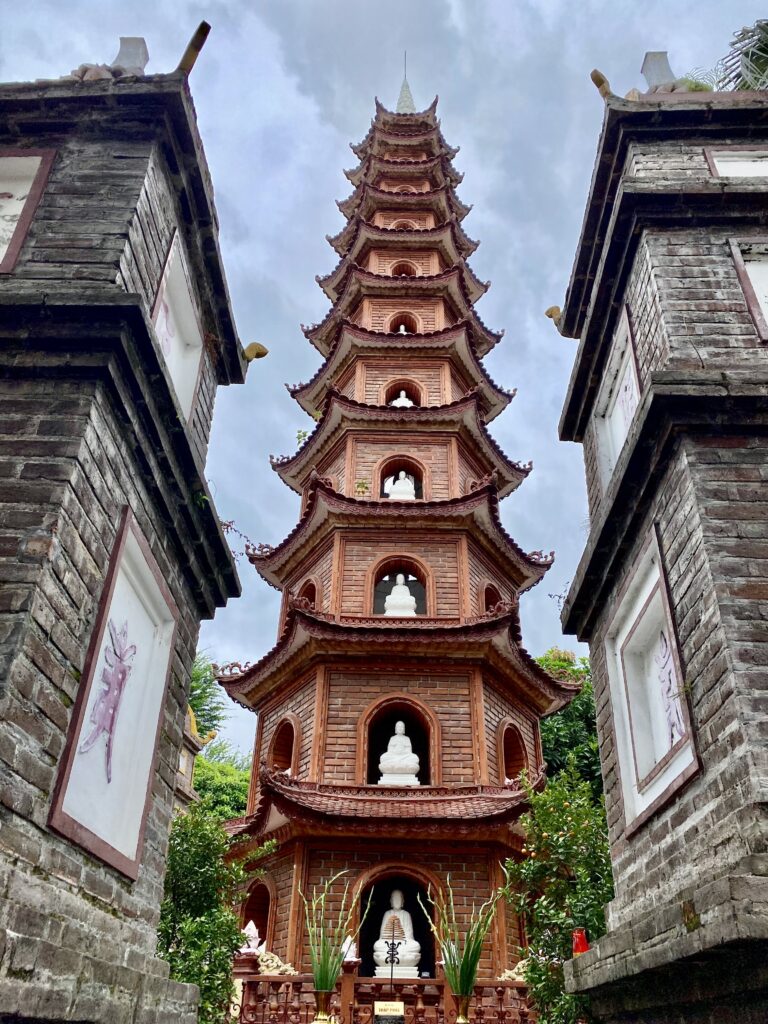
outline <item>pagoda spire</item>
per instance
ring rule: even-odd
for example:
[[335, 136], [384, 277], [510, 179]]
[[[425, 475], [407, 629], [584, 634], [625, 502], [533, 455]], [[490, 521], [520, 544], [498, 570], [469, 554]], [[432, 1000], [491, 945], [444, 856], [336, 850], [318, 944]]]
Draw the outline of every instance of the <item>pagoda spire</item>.
[[408, 114], [417, 112], [407, 78], [407, 52], [404, 56], [404, 75], [396, 107], [396, 113], [401, 114]]

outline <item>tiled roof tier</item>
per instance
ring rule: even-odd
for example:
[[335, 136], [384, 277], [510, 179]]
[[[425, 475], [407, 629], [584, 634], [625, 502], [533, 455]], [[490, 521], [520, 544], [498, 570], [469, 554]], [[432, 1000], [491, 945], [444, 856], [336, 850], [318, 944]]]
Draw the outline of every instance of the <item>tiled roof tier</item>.
[[484, 356], [502, 339], [504, 331], [493, 331], [484, 324], [474, 309], [474, 305], [465, 285], [465, 275], [459, 267], [452, 267], [436, 275], [417, 277], [391, 277], [371, 273], [353, 265], [346, 276], [341, 294], [323, 320], [319, 324], [301, 327], [305, 336], [323, 355], [327, 355], [338, 333], [342, 321], [350, 319], [364, 297], [403, 298], [403, 308], [408, 309], [408, 299], [441, 297], [451, 305], [456, 320], [472, 320], [479, 355]]
[[[462, 257], [456, 254], [457, 258], [449, 261], [449, 268], [437, 275], [423, 275], [395, 277], [380, 274], [367, 270], [355, 261], [352, 256], [343, 257], [328, 275], [315, 277], [317, 282], [331, 302], [336, 302], [343, 293], [347, 278], [351, 272], [356, 271], [369, 278], [386, 279], [398, 282], [403, 290], [412, 290], [413, 283], [434, 280], [442, 277], [455, 267], [461, 273], [463, 291], [468, 301], [474, 305], [489, 289], [491, 283], [480, 281], [468, 264]], [[388, 239], [389, 245], [394, 240]]]
[[436, 115], [438, 100], [437, 95], [428, 108], [423, 111], [405, 114], [389, 111], [376, 97], [375, 102], [376, 114], [374, 124], [385, 130], [404, 132], [422, 133], [436, 126], [438, 122]]
[[375, 155], [367, 155], [356, 168], [344, 170], [344, 175], [355, 187], [366, 180], [372, 184], [380, 177], [394, 177], [398, 179], [413, 179], [422, 180], [426, 178], [434, 188], [447, 184], [451, 187], [455, 187], [463, 181], [464, 175], [456, 170], [447, 157], [440, 155], [424, 160], [393, 160]]
[[335, 531], [391, 527], [394, 518], [399, 526], [412, 531], [420, 527], [431, 530], [447, 528], [455, 532], [467, 531], [510, 581], [516, 593], [523, 592], [538, 583], [553, 563], [555, 554], [525, 553], [504, 528], [500, 520], [498, 494], [494, 479], [477, 481], [470, 493], [459, 497], [436, 500], [399, 501], [388, 499], [365, 499], [347, 496], [337, 492], [329, 482], [313, 471], [309, 484], [309, 494], [304, 513], [295, 527], [279, 545], [246, 546], [247, 556], [264, 580], [280, 590], [305, 558], [310, 555]]
[[369, 153], [379, 154], [392, 148], [406, 146], [428, 151], [430, 155], [444, 155], [452, 160], [459, 152], [461, 147], [454, 147], [449, 145], [442, 134], [439, 120], [431, 129], [421, 132], [404, 132], [384, 129], [372, 119], [369, 131], [359, 144], [350, 144], [351, 151], [361, 160]]
[[[466, 784], [401, 788], [372, 785], [340, 785], [302, 781], [262, 765], [259, 776], [261, 800], [254, 815], [227, 822], [229, 835], [240, 839], [250, 835], [259, 835], [287, 825], [318, 826], [325, 832], [361, 834], [386, 828], [387, 835], [399, 836], [462, 837], [477, 838], [479, 825], [495, 831], [508, 828], [528, 807], [526, 791], [518, 783], [507, 786]], [[533, 789], [541, 789], [546, 781], [542, 771], [533, 781]]]
[[451, 327], [430, 334], [414, 336], [370, 331], [345, 320], [326, 359], [308, 383], [287, 387], [290, 394], [308, 414], [314, 417], [320, 416], [326, 400], [328, 387], [344, 370], [357, 355], [365, 353], [377, 354], [388, 353], [401, 355], [405, 351], [414, 356], [446, 354], [466, 373], [479, 392], [483, 419], [487, 424], [504, 410], [516, 393], [500, 386], [492, 379], [477, 355], [470, 321], [462, 321]]
[[485, 461], [488, 473], [497, 472], [500, 497], [504, 497], [517, 487], [530, 472], [532, 463], [522, 464], [511, 461], [488, 432], [481, 415], [481, 400], [477, 389], [454, 402], [441, 406], [429, 406], [405, 408], [373, 406], [358, 402], [330, 387], [323, 415], [313, 432], [293, 456], [270, 457], [271, 465], [284, 482], [300, 494], [311, 470], [343, 431], [353, 430], [358, 423], [366, 429], [372, 426], [400, 430], [407, 426], [424, 433], [448, 429], [460, 437], [463, 432], [475, 447], [475, 454]]
[[567, 704], [579, 690], [579, 685], [554, 679], [531, 656], [522, 645], [519, 615], [517, 605], [502, 605], [488, 614], [464, 623], [421, 618], [347, 617], [342, 622], [291, 601], [280, 638], [270, 652], [246, 669], [229, 672], [225, 668], [217, 670], [217, 678], [233, 700], [252, 709], [274, 691], [292, 680], [298, 665], [304, 673], [316, 664], [348, 661], [358, 665], [361, 658], [391, 657], [406, 662], [434, 664], [436, 658], [454, 663], [481, 664], [494, 674], [494, 684], [531, 706], [540, 715], [550, 715]]
[[390, 228], [378, 226], [371, 221], [356, 217], [350, 219], [341, 232], [334, 236], [326, 236], [326, 239], [340, 257], [357, 252], [362, 239], [390, 243], [394, 242], [405, 247], [416, 247], [442, 240], [446, 231], [450, 231], [451, 244], [458, 254], [466, 258], [476, 251], [480, 243], [468, 236], [454, 216], [433, 228]]
[[341, 213], [348, 219], [357, 214], [364, 219], [370, 219], [371, 214], [378, 209], [393, 209], [413, 210], [430, 209], [435, 210], [439, 221], [447, 220], [454, 215], [459, 222], [464, 219], [472, 209], [471, 205], [464, 204], [456, 195], [452, 188], [446, 185], [425, 192], [399, 193], [378, 188], [369, 183], [365, 182], [357, 186], [353, 193], [347, 199], [337, 201], [337, 206]]

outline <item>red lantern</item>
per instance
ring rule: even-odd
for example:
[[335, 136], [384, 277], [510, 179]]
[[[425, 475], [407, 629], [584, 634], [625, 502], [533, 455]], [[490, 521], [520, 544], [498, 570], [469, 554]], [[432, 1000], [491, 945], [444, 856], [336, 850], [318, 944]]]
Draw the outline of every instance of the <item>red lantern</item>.
[[589, 950], [590, 946], [587, 937], [585, 928], [581, 927], [573, 928], [572, 937], [572, 948], [573, 956], [575, 957]]

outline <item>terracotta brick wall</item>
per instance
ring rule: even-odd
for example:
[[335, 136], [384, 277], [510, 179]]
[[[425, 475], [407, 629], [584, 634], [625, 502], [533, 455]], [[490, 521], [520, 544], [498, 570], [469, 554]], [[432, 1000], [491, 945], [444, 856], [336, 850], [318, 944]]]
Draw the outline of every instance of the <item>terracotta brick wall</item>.
[[[374, 843], [360, 839], [352, 849], [316, 846], [307, 852], [306, 885], [311, 892], [313, 884], [320, 887], [326, 879], [342, 869], [349, 869], [350, 889], [371, 870], [383, 867], [389, 863], [402, 866], [405, 874], [409, 867], [434, 875], [442, 883], [450, 873], [459, 927], [466, 926], [473, 901], [476, 905], [488, 898], [496, 885], [494, 873], [498, 855], [479, 844], [456, 844], [451, 851], [429, 842], [410, 843], [390, 843], [380, 840]], [[507, 935], [506, 948], [497, 950], [496, 962], [492, 960], [491, 935], [486, 942], [480, 964], [479, 979], [489, 981], [517, 959], [516, 948], [520, 943], [516, 919], [501, 905], [497, 913], [510, 921], [511, 930]], [[339, 911], [345, 879], [340, 879], [332, 892], [329, 904], [329, 917]], [[301, 956], [297, 958], [305, 969], [308, 962], [303, 927], [301, 933]], [[418, 906], [405, 908], [413, 915], [420, 912]], [[386, 887], [387, 881], [385, 876], [378, 884]]]
[[434, 214], [430, 211], [410, 211], [406, 212], [398, 210], [391, 211], [381, 210], [376, 212], [373, 222], [377, 226], [388, 228], [394, 223], [400, 220], [407, 220], [417, 225], [418, 228], [427, 229], [435, 227]]
[[432, 710], [440, 724], [442, 739], [442, 775], [444, 783], [477, 782], [475, 775], [471, 719], [469, 713], [470, 687], [468, 674], [442, 674], [438, 672], [393, 672], [385, 662], [375, 674], [333, 671], [330, 682], [327, 731], [323, 764], [323, 778], [325, 782], [354, 783], [357, 731], [359, 718], [375, 700], [389, 692], [404, 692], [419, 698]]
[[368, 299], [370, 312], [364, 315], [358, 322], [369, 330], [378, 331], [385, 331], [388, 321], [393, 314], [405, 311], [415, 314], [420, 321], [423, 332], [438, 331], [452, 321], [447, 315], [444, 306], [443, 300], [438, 298], [431, 299], [395, 298], [390, 299], [380, 298]]
[[389, 434], [382, 432], [376, 435], [376, 440], [366, 440], [355, 441], [353, 451], [353, 481], [363, 480], [369, 483], [371, 496], [378, 496], [380, 483], [377, 467], [383, 459], [398, 455], [411, 457], [424, 465], [425, 477], [429, 482], [431, 499], [450, 498], [449, 466], [451, 461], [450, 441], [446, 438], [437, 438], [433, 441], [425, 440], [423, 432], [415, 433], [401, 430], [396, 433]]
[[390, 275], [395, 264], [401, 261], [406, 261], [416, 266], [419, 275], [433, 275], [439, 273], [442, 268], [438, 253], [434, 250], [415, 251], [407, 249], [389, 249], [385, 250], [372, 250], [369, 255], [367, 263], [367, 269], [374, 273], [382, 275]]
[[468, 556], [470, 591], [470, 600], [471, 614], [478, 615], [485, 613], [484, 598], [486, 584], [490, 582], [496, 587], [502, 600], [507, 602], [513, 598], [513, 592], [506, 577], [498, 571], [498, 567], [490, 561], [474, 542], [470, 539], [468, 543]]
[[382, 529], [370, 532], [362, 530], [344, 539], [340, 586], [341, 594], [341, 614], [365, 614], [370, 604], [370, 595], [366, 593], [366, 575], [370, 567], [381, 558], [393, 552], [422, 559], [433, 575], [436, 598], [435, 608], [430, 613], [442, 616], [458, 616], [460, 612], [459, 565], [457, 542], [454, 538], [443, 538], [425, 531], [409, 529], [408, 533], [395, 529], [389, 530]]
[[299, 758], [298, 777], [305, 779], [309, 771], [315, 721], [315, 704], [316, 686], [315, 673], [313, 672], [287, 694], [283, 694], [277, 706], [263, 712], [263, 721], [260, 744], [254, 755], [254, 767], [257, 771], [262, 760], [266, 759], [275, 730], [284, 716], [291, 714], [297, 717], [301, 726], [301, 734], [299, 740]]
[[443, 389], [443, 361], [436, 359], [415, 359], [414, 357], [390, 355], [385, 359], [378, 360], [367, 358], [361, 359], [358, 365], [359, 380], [364, 381], [364, 401], [371, 404], [378, 404], [381, 389], [390, 382], [400, 378], [414, 380], [421, 386], [425, 394], [425, 405], [440, 405], [446, 402]]
[[506, 718], [510, 718], [519, 729], [525, 745], [531, 776], [538, 768], [539, 762], [537, 740], [538, 727], [520, 708], [517, 704], [504, 695], [488, 678], [483, 679], [486, 740], [489, 778], [491, 784], [497, 784], [503, 781], [502, 773], [503, 765], [497, 740], [499, 724]]

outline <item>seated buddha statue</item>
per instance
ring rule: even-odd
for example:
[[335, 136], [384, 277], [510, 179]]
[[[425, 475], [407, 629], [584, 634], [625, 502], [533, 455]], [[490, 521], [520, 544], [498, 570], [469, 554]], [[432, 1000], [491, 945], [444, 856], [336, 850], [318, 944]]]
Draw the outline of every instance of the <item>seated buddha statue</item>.
[[397, 573], [395, 584], [384, 602], [384, 615], [391, 617], [411, 617], [416, 616], [416, 598], [411, 593], [405, 581], [404, 573]]
[[388, 494], [389, 499], [394, 500], [407, 501], [416, 500], [415, 487], [412, 479], [406, 474], [405, 470], [400, 470], [394, 479], [389, 489]]
[[378, 765], [381, 775], [378, 785], [383, 786], [416, 786], [420, 785], [417, 775], [420, 763], [417, 755], [413, 753], [411, 741], [405, 733], [405, 727], [403, 721], [398, 721], [395, 726], [395, 733], [389, 740], [386, 752], [382, 754]]
[[402, 408], [413, 407], [414, 405], [413, 401], [407, 396], [406, 390], [401, 389], [397, 398], [396, 398], [388, 404], [392, 407], [398, 407]]
[[[376, 965], [375, 977], [399, 977], [414, 978], [418, 977], [418, 965], [420, 958], [420, 944], [414, 940], [412, 919], [410, 913], [404, 909], [404, 894], [398, 889], [392, 891], [390, 898], [390, 909], [383, 915], [379, 938], [374, 944], [373, 954]], [[397, 959], [387, 962], [388, 955]], [[396, 947], [392, 948], [391, 943], [397, 943]]]

